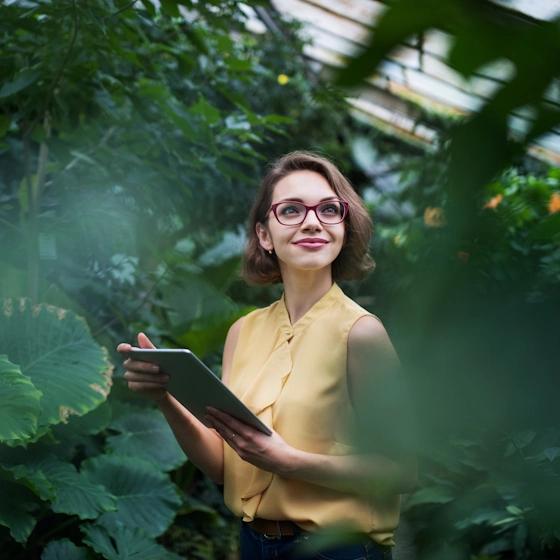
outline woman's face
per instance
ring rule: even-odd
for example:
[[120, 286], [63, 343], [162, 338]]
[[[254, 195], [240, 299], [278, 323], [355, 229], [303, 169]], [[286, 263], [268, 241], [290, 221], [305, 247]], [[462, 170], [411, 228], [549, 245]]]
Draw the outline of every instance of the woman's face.
[[[262, 247], [268, 251], [273, 249], [280, 262], [282, 273], [286, 267], [294, 269], [316, 271], [331, 266], [343, 247], [345, 240], [345, 223], [326, 225], [320, 222], [315, 212], [310, 210], [302, 223], [296, 226], [281, 225], [272, 211], [265, 224], [257, 224], [256, 230]], [[274, 188], [272, 205], [286, 200], [301, 202], [308, 206], [313, 206], [325, 200], [338, 198], [326, 179], [320, 174], [310, 171], [297, 171], [281, 179]]]

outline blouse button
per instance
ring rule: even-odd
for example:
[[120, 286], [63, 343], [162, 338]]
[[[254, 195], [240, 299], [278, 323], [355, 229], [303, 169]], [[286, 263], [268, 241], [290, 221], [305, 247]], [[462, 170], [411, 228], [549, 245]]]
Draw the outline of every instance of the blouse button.
[[290, 331], [286, 331], [285, 335], [286, 333], [286, 335], [290, 335]]

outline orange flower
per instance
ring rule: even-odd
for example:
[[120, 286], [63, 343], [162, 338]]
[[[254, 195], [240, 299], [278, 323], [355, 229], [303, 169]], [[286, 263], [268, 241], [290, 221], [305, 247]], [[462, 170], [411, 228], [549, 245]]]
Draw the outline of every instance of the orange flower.
[[444, 212], [443, 208], [439, 207], [426, 207], [424, 214], [424, 224], [428, 227], [442, 227], [448, 224]]
[[482, 208], [485, 209], [490, 208], [495, 210], [499, 204], [503, 201], [503, 195], [500, 193], [489, 200]]
[[551, 196], [548, 207], [550, 215], [551, 214], [560, 211], [560, 194], [556, 192], [551, 195]]
[[469, 259], [469, 254], [463, 251], [458, 251], [457, 255], [458, 259], [465, 263], [468, 263]]

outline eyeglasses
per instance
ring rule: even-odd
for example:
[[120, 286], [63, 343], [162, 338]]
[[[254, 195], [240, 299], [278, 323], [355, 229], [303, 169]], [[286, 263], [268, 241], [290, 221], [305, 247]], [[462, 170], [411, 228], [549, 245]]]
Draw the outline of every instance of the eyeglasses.
[[281, 225], [289, 226], [297, 226], [304, 222], [309, 211], [314, 211], [318, 219], [322, 224], [329, 225], [333, 225], [341, 223], [347, 217], [349, 205], [348, 202], [336, 199], [325, 201], [313, 206], [308, 206], [302, 203], [294, 201], [285, 201], [271, 205], [265, 216], [266, 219], [272, 211]]

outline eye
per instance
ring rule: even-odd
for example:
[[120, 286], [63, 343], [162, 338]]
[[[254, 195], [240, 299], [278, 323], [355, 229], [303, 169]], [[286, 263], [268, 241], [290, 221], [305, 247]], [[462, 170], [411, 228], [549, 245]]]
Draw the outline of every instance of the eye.
[[298, 214], [302, 212], [302, 209], [300, 205], [294, 204], [284, 204], [278, 207], [281, 215], [284, 216]]
[[323, 214], [334, 214], [338, 215], [341, 211], [340, 206], [338, 203], [326, 203], [320, 207], [320, 212]]

